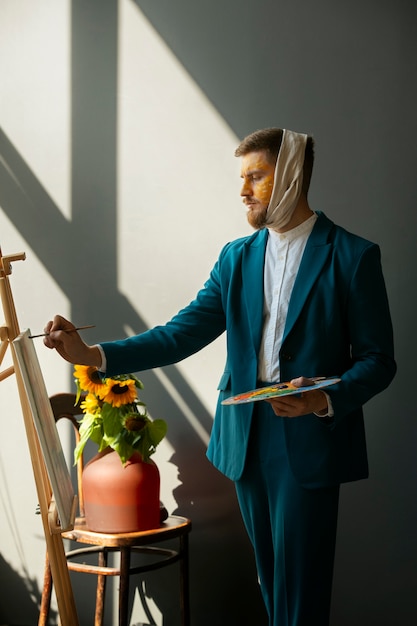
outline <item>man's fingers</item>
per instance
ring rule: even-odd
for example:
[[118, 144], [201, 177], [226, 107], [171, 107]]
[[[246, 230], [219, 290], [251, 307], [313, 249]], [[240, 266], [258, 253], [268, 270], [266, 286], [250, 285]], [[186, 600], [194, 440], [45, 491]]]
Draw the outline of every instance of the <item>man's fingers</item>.
[[314, 385], [314, 379], [301, 376], [291, 380], [290, 382], [297, 387], [311, 386]]

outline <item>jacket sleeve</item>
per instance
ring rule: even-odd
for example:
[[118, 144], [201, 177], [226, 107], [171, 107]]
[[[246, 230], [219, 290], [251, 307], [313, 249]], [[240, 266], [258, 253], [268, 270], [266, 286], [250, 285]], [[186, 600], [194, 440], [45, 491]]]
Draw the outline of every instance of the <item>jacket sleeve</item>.
[[394, 357], [393, 332], [385, 284], [380, 261], [380, 248], [373, 244], [364, 249], [358, 260], [351, 279], [345, 304], [350, 346], [350, 367], [341, 373], [342, 382], [327, 390], [332, 402], [336, 422], [340, 418], [363, 405], [371, 398], [389, 385], [396, 372], [396, 365]]
[[106, 359], [106, 375], [111, 376], [117, 374], [142, 371], [175, 363], [197, 352], [221, 335], [225, 329], [225, 316], [223, 310], [219, 277], [219, 262], [217, 262], [212, 271], [209, 278], [194, 300], [171, 319], [167, 324], [155, 327], [143, 333], [119, 341], [107, 342], [100, 344], [104, 351]]

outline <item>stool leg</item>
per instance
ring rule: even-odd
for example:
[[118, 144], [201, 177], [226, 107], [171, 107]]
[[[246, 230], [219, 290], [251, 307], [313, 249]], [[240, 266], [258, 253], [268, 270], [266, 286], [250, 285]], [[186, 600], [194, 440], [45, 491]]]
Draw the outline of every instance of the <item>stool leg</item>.
[[120, 570], [119, 593], [119, 626], [128, 626], [128, 615], [129, 593], [130, 558], [131, 551], [130, 547], [121, 547], [120, 552]]
[[[96, 602], [95, 619], [94, 626], [103, 626], [104, 614], [105, 591], [106, 589], [107, 576], [98, 573], [97, 581]], [[106, 567], [108, 561], [106, 548], [103, 548], [103, 550], [99, 552], [98, 565], [102, 567]]]
[[40, 612], [38, 622], [38, 626], [47, 626], [49, 617], [50, 608], [52, 592], [52, 580], [51, 569], [50, 569], [48, 553], [46, 553], [44, 574], [44, 578], [42, 596], [41, 601]]
[[188, 538], [188, 534], [180, 536], [180, 551], [181, 555], [180, 564], [180, 599], [181, 621], [182, 626], [190, 626], [189, 588], [189, 561]]

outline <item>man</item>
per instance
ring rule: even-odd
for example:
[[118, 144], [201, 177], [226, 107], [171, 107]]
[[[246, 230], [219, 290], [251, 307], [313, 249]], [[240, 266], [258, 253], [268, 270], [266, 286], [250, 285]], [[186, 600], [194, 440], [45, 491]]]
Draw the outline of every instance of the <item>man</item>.
[[[227, 336], [227, 363], [219, 385], [220, 395], [207, 455], [222, 473], [234, 480], [243, 518], [254, 548], [259, 578], [270, 626], [324, 626], [328, 625], [340, 483], [365, 478], [368, 474], [362, 405], [390, 383], [395, 373], [391, 323], [378, 246], [335, 226], [322, 212], [313, 213], [307, 199], [314, 154], [312, 137], [276, 128], [258, 131], [244, 139], [234, 154], [242, 158], [242, 197], [248, 209], [248, 219], [256, 232], [224, 246], [206, 284], [193, 301], [165, 325], [124, 340], [88, 347], [73, 329], [73, 325], [59, 315], [46, 325], [45, 344], [73, 363], [95, 365], [109, 375], [152, 368], [177, 362], [207, 345], [226, 330]], [[312, 384], [311, 377], [337, 375], [342, 381], [325, 389], [263, 402], [224, 406], [222, 399], [271, 382], [294, 380], [296, 385]]]

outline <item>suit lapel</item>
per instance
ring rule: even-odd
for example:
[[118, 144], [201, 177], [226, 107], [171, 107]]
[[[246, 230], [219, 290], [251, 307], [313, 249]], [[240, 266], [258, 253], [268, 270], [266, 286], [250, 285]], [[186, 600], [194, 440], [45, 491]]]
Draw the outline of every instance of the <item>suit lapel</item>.
[[319, 217], [307, 242], [294, 285], [289, 304], [286, 323], [284, 332], [283, 341], [291, 331], [322, 269], [328, 258], [333, 245], [328, 242], [328, 236], [333, 224], [324, 214], [319, 213]]
[[242, 263], [242, 279], [243, 303], [246, 307], [252, 341], [257, 355], [261, 340], [262, 328], [263, 311], [264, 283], [263, 276], [266, 244], [268, 237], [268, 231], [265, 229], [258, 232], [258, 236], [248, 241], [243, 254]]
[[[334, 224], [322, 213], [318, 211], [318, 219], [307, 242], [290, 300], [283, 340], [289, 334], [302, 310], [307, 298], [331, 252], [332, 244], [328, 243], [330, 231]], [[258, 232], [256, 236], [249, 240], [245, 248], [242, 259], [242, 274], [243, 306], [246, 306], [249, 322], [250, 331], [255, 353], [258, 354], [262, 333], [264, 286], [263, 274], [264, 270], [265, 252], [269, 232], [265, 229]]]

